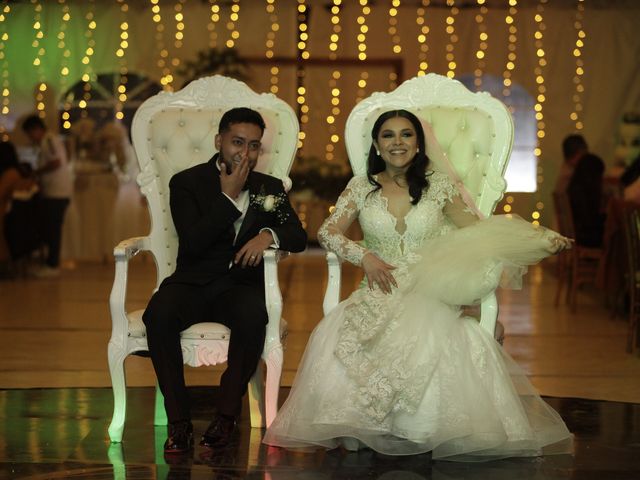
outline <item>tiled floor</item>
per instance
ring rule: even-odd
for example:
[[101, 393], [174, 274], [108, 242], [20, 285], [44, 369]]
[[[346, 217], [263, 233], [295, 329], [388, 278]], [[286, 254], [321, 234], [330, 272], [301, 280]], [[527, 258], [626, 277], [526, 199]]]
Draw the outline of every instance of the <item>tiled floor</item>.
[[[64, 270], [60, 278], [47, 280], [27, 279], [0, 282], [0, 388], [65, 387], [105, 387], [110, 385], [107, 363], [107, 348], [111, 327], [108, 302], [113, 276], [113, 266], [108, 264], [80, 264], [73, 270]], [[505, 348], [530, 375], [533, 382], [543, 395], [640, 403], [640, 357], [625, 353], [626, 320], [612, 317], [595, 291], [580, 294], [577, 314], [572, 314], [566, 306], [553, 307], [556, 284], [551, 268], [538, 266], [530, 270], [522, 291], [499, 291], [500, 317], [506, 328]], [[326, 281], [326, 268], [321, 252], [313, 250], [291, 257], [280, 263], [280, 281], [284, 299], [284, 314], [289, 332], [286, 345], [282, 385], [290, 386], [310, 332], [322, 317], [322, 295]], [[151, 258], [136, 258], [129, 269], [128, 310], [144, 308], [155, 283], [155, 268]], [[155, 380], [150, 360], [132, 356], [127, 361], [128, 384], [132, 386], [152, 386]], [[217, 384], [220, 368], [188, 369], [188, 382], [193, 385]], [[343, 267], [343, 298], [355, 288], [360, 278], [358, 271], [349, 265]]]
[[[81, 264], [54, 280], [21, 279], [0, 284], [0, 479], [29, 478], [198, 479], [202, 478], [321, 479], [335, 478], [450, 479], [518, 478], [625, 479], [640, 478], [640, 357], [625, 353], [626, 321], [610, 317], [596, 291], [580, 294], [578, 313], [572, 315], [565, 306], [553, 307], [556, 284], [550, 267], [533, 267], [522, 290], [500, 292], [500, 318], [508, 332], [504, 348], [523, 366], [538, 389], [561, 414], [576, 436], [576, 456], [508, 460], [479, 465], [459, 465], [446, 462], [430, 462], [427, 456], [389, 458], [366, 451], [355, 454], [341, 452], [298, 454], [260, 446], [261, 431], [249, 428], [248, 419], [243, 416], [238, 444], [220, 453], [198, 449], [182, 459], [165, 459], [160, 453], [166, 430], [152, 427], [152, 413], [154, 375], [148, 358], [128, 358], [129, 411], [123, 444], [109, 446], [106, 434], [112, 406], [106, 354], [111, 325], [107, 302], [113, 277], [113, 265]], [[326, 274], [322, 254], [312, 251], [281, 262], [280, 276], [285, 302], [284, 316], [289, 326], [282, 386], [289, 386], [311, 330], [321, 318], [321, 306]], [[154, 285], [155, 268], [150, 258], [135, 259], [130, 270], [129, 309], [143, 308]], [[198, 400], [194, 421], [197, 434], [206, 428], [215, 389], [192, 387]], [[188, 369], [189, 385], [215, 385], [221, 368]], [[344, 266], [343, 292], [345, 296], [360, 281], [357, 270]], [[285, 399], [288, 389], [283, 387], [281, 399]]]

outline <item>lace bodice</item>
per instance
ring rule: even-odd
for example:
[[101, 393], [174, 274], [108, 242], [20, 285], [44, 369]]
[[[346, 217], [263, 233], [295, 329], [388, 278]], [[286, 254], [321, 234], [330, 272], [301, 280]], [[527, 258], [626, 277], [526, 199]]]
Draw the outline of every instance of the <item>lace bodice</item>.
[[[401, 232], [397, 229], [399, 221], [389, 211], [387, 199], [380, 189], [370, 194], [374, 189], [365, 176], [357, 176], [352, 179], [337, 201], [334, 210], [319, 229], [318, 236], [321, 246], [350, 262], [360, 266], [363, 257], [367, 251], [372, 251], [385, 261], [395, 264], [403, 260], [410, 260], [415, 251], [426, 239], [439, 236], [451, 230], [455, 225], [459, 226], [473, 222], [477, 219], [472, 213], [468, 212], [457, 191], [447, 175], [439, 172], [433, 172], [429, 177], [429, 187], [417, 205], [412, 206], [404, 218], [405, 231]], [[357, 218], [364, 234], [364, 242], [358, 243], [347, 238], [344, 234], [346, 230]]]

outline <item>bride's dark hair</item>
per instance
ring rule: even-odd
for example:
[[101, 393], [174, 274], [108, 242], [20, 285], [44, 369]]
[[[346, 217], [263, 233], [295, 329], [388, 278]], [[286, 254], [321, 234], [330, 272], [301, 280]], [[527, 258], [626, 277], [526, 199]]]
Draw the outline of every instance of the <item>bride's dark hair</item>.
[[[409, 187], [409, 193], [411, 198], [411, 202], [414, 206], [419, 202], [424, 191], [429, 185], [426, 174], [426, 169], [430, 162], [426, 154], [426, 148], [424, 131], [418, 118], [410, 112], [405, 110], [394, 110], [386, 112], [379, 116], [373, 126], [371, 134], [372, 140], [377, 141], [379, 133], [383, 124], [390, 118], [401, 117], [408, 119], [412, 124], [416, 133], [417, 137], [418, 150], [405, 174], [406, 181]], [[377, 182], [373, 176], [385, 170], [386, 166], [384, 161], [381, 156], [377, 153], [375, 145], [372, 143], [368, 156], [367, 167], [367, 177], [370, 183], [376, 187], [373, 191], [381, 189], [381, 184]]]

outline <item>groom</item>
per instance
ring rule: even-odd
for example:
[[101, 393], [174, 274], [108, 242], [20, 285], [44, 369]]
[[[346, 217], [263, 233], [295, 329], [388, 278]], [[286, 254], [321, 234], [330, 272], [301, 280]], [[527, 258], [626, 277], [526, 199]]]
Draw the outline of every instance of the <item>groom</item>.
[[253, 171], [259, 155], [265, 124], [259, 113], [247, 108], [235, 108], [222, 115], [215, 141], [217, 152], [209, 162], [195, 166], [174, 175], [169, 183], [171, 212], [179, 241], [176, 271], [165, 279], [151, 299], [143, 315], [150, 354], [162, 393], [169, 422], [168, 436], [163, 449], [168, 453], [186, 452], [194, 445], [188, 393], [185, 384], [179, 332], [198, 322], [216, 322], [225, 324], [231, 331], [226, 372], [222, 375], [216, 415], [201, 440], [201, 445], [214, 448], [226, 445], [232, 436], [249, 380], [255, 371], [263, 349], [268, 318], [265, 304], [262, 256], [264, 249], [274, 247], [293, 252], [303, 251], [306, 244], [306, 234], [284, 191], [281, 180]]

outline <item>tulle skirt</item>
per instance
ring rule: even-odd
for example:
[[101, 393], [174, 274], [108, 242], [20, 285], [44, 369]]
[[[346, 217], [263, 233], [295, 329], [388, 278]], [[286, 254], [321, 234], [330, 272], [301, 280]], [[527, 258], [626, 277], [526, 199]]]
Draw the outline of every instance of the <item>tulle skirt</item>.
[[359, 289], [327, 315], [312, 333], [289, 396], [264, 438], [264, 443], [293, 449], [315, 447], [331, 449], [340, 446], [353, 450], [364, 447], [389, 455], [406, 455], [432, 452], [433, 458], [460, 461], [480, 461], [508, 457], [572, 452], [572, 436], [559, 415], [540, 398], [524, 373], [488, 332], [481, 328], [475, 319], [461, 315], [460, 305], [475, 303], [494, 290], [500, 282], [515, 286], [526, 266], [548, 255], [549, 234], [521, 220], [504, 217], [494, 217], [474, 225], [426, 242], [423, 248], [395, 273], [400, 287], [388, 296], [376, 290]]

